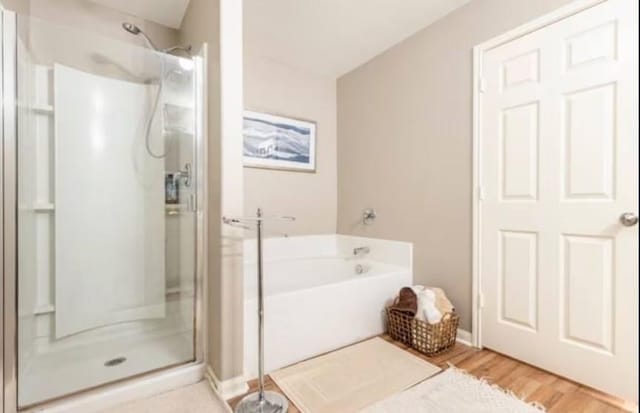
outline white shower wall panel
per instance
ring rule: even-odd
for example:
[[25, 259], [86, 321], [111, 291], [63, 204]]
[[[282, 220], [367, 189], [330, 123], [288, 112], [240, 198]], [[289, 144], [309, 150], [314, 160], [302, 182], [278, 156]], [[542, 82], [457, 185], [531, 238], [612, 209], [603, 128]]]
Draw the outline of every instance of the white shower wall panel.
[[[55, 333], [57, 338], [109, 324], [139, 319], [164, 317], [165, 285], [164, 161], [147, 156], [145, 145], [145, 122], [148, 117], [149, 102], [156, 90], [144, 84], [127, 82], [90, 74], [60, 65], [54, 66], [55, 99], [55, 302]], [[151, 140], [154, 151], [163, 152], [162, 139]], [[152, 128], [152, 137], [160, 135], [157, 128]]]

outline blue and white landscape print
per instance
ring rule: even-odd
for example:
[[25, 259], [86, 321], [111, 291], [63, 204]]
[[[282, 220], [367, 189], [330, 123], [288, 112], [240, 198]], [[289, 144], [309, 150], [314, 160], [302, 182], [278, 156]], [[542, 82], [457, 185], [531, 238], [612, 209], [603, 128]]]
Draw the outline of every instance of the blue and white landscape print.
[[245, 166], [311, 171], [315, 170], [315, 141], [316, 127], [315, 123], [255, 112], [246, 111], [244, 115], [244, 154]]

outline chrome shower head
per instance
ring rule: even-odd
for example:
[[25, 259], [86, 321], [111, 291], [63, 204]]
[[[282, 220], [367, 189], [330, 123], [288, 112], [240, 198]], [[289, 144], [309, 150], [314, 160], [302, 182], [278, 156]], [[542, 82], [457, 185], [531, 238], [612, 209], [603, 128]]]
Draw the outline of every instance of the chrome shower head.
[[139, 27], [134, 24], [128, 22], [124, 22], [122, 25], [123, 29], [131, 34], [138, 36], [138, 35], [142, 36], [144, 40], [145, 40], [149, 47], [156, 51], [160, 51], [159, 50], [151, 40]]
[[122, 24], [123, 29], [130, 33], [134, 35], [136, 35], [140, 34], [141, 30], [139, 27], [131, 23], [125, 22]]

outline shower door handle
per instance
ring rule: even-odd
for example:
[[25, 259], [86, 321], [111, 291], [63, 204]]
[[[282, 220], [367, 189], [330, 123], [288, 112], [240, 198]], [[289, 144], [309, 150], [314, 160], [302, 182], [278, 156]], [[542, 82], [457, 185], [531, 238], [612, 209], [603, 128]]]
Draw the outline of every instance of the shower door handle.
[[197, 212], [197, 209], [196, 198], [195, 194], [189, 194], [188, 198], [187, 199], [187, 210], [191, 211], [192, 212]]

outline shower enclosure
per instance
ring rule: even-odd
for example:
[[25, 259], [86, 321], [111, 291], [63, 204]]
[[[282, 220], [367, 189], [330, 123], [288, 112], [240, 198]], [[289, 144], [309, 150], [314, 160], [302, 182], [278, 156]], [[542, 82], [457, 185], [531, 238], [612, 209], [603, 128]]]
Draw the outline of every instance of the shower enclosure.
[[3, 406], [8, 413], [111, 383], [201, 361], [201, 265], [197, 251], [202, 247], [202, 144], [202, 58], [182, 53], [178, 56], [8, 12], [1, 12], [2, 37], [2, 181], [3, 331]]

